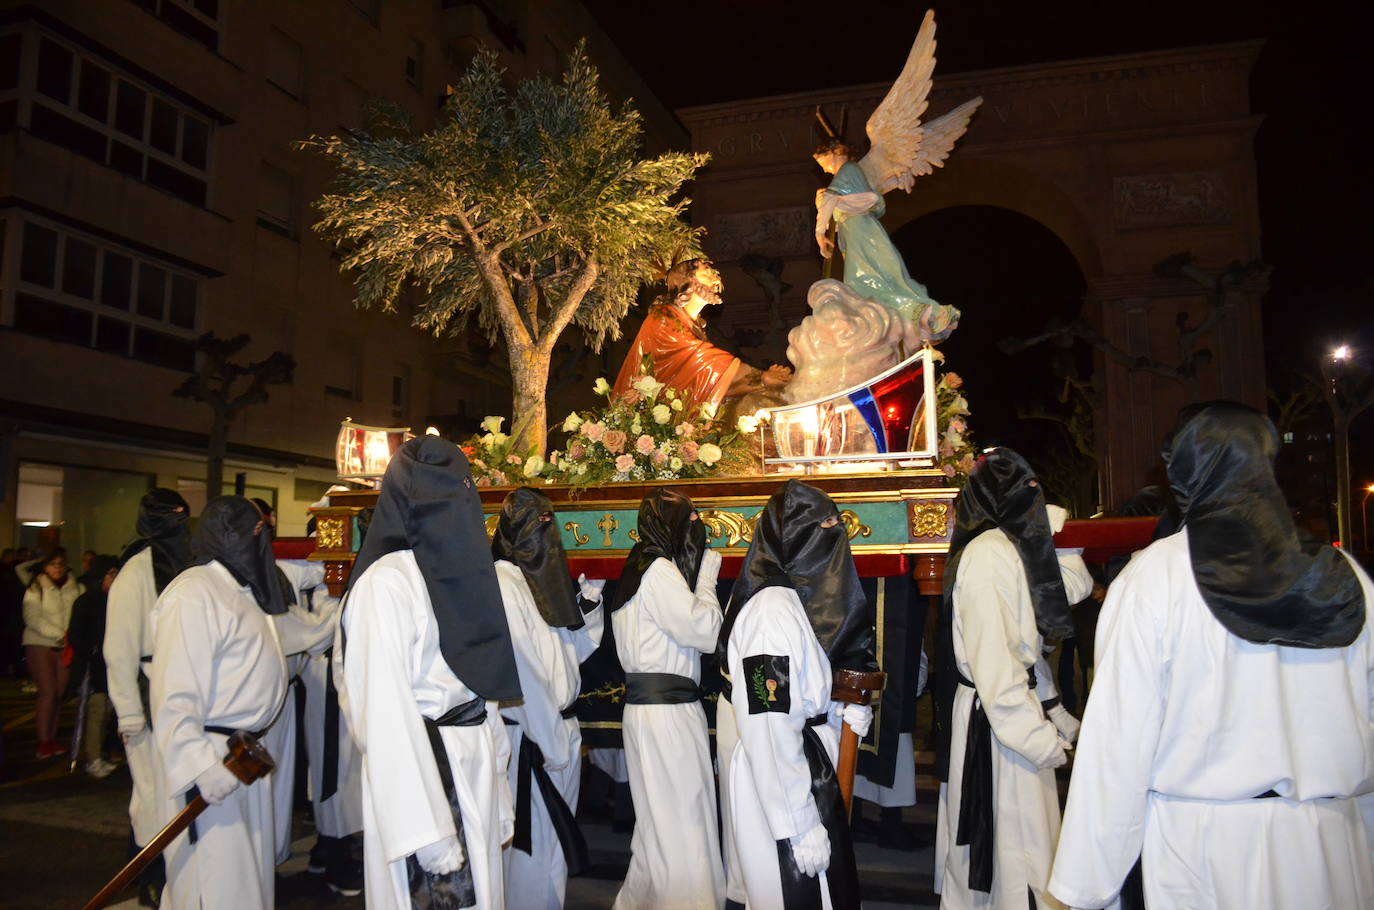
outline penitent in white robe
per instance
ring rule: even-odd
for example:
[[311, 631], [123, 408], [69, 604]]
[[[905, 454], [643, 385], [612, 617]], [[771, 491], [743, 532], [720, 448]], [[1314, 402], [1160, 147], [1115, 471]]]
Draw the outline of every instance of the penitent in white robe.
[[[716, 797], [705, 714], [700, 701], [685, 704], [625, 705], [623, 719], [623, 737], [636, 818], [627, 875], [614, 903], [615, 910], [719, 910], [724, 900], [724, 877], [717, 831]], [[722, 617], [714, 583], [719, 566], [719, 553], [706, 551], [694, 593], [674, 563], [659, 557], [644, 574], [637, 592], [612, 617], [618, 656], [626, 673], [669, 673], [700, 682], [700, 655], [715, 649]]]
[[[303, 673], [313, 655], [322, 653], [332, 643], [333, 627], [325, 613], [311, 613], [303, 604], [303, 591], [323, 582], [324, 568], [322, 563], [303, 560], [277, 560], [277, 565], [293, 590], [296, 602], [284, 613], [272, 616], [286, 662], [288, 684]], [[272, 786], [276, 859], [279, 864], [289, 860], [296, 774], [298, 714], [295, 694], [288, 689], [281, 713], [264, 738], [264, 744], [276, 762], [276, 769], [269, 779]]]
[[[825, 713], [829, 722], [814, 728], [833, 765], [837, 760], [840, 722], [838, 707], [831, 701], [832, 673], [829, 661], [813, 631], [794, 589], [777, 586], [761, 590], [748, 601], [736, 618], [728, 640], [728, 669], [732, 684], [731, 702], [738, 739], [728, 762], [730, 801], [728, 820], [741, 861], [740, 872], [749, 910], [784, 910], [777, 841], [803, 834], [822, 821], [811, 791], [811, 775], [802, 742], [802, 730], [808, 718]], [[759, 655], [787, 658], [790, 677], [789, 710], [750, 712], [745, 659]], [[832, 906], [825, 873], [820, 874], [820, 892], [824, 909]]]
[[[1194, 582], [1185, 529], [1139, 552], [1111, 587], [1098, 624], [1096, 673], [1081, 736], [1050, 890], [1074, 907], [1097, 908], [1111, 904], [1140, 853], [1147, 907], [1198, 910], [1333, 910], [1374, 907], [1374, 863], [1357, 796], [1374, 792], [1374, 645], [1368, 621], [1374, 595], [1369, 579], [1358, 569], [1366, 603], [1366, 626], [1354, 643], [1340, 649], [1304, 649], [1251, 643], [1229, 633], [1211, 614]], [[1272, 789], [1280, 798], [1253, 798]]]
[[[549, 777], [575, 815], [578, 803], [581, 767], [581, 735], [577, 719], [559, 716], [576, 701], [580, 687], [580, 665], [599, 646], [604, 630], [604, 608], [600, 605], [584, 616], [585, 625], [576, 631], [548, 626], [540, 614], [521, 570], [508, 560], [497, 560], [495, 565], [516, 658], [523, 698], [519, 704], [503, 704], [501, 710], [510, 739], [509, 787], [512, 796], [518, 792], [519, 753], [523, 737], [528, 734], [542, 751]], [[508, 845], [504, 848], [508, 906], [514, 910], [556, 910], [564, 905], [568, 872], [564, 854], [536, 784], [531, 780], [531, 854]]]
[[[1054, 724], [1045, 717], [1037, 690], [1028, 687], [1028, 671], [1040, 660], [1042, 644], [1025, 574], [1016, 546], [1001, 529], [990, 529], [971, 541], [962, 554], [953, 594], [953, 648], [958, 671], [977, 687], [957, 686], [952, 715], [949, 780], [940, 790], [935, 852], [935, 886], [945, 910], [1026, 910], [1029, 890], [1039, 910], [1063, 908], [1046, 890], [1061, 821], [1053, 764], [1061, 753], [1061, 737]], [[988, 894], [968, 888], [970, 847], [956, 845], [967, 731], [975, 696], [981, 703], [991, 729], [994, 814], [993, 886]]]
[[[346, 713], [340, 708], [338, 720], [337, 769], [336, 791], [327, 798], [323, 797], [328, 699], [332, 646], [320, 653], [311, 652], [301, 672], [306, 694], [303, 718], [309, 777], [309, 788], [317, 830], [322, 836], [340, 838], [363, 831], [362, 787], [362, 759], [352, 733]], [[338, 623], [338, 601], [329, 595], [327, 588], [322, 584], [313, 590], [312, 602], [315, 612], [326, 616], [324, 621], [331, 631], [331, 646]]]
[[[160, 760], [158, 788], [163, 825], [185, 806], [187, 794], [200, 774], [223, 761], [228, 736], [204, 729], [209, 726], [259, 732], [273, 722], [284, 700], [286, 683], [284, 662], [272, 620], [259, 607], [248, 587], [239, 585], [226, 568], [214, 561], [185, 570], [165, 588], [150, 617], [155, 633], [155, 651], [150, 673], [154, 731]], [[185, 831], [166, 849], [167, 880], [161, 910], [270, 910], [274, 905], [274, 840], [270, 782], [260, 780], [234, 790], [221, 804], [209, 806], [194, 822], [199, 840], [193, 845]]]
[[[380, 557], [354, 582], [345, 604], [333, 658], [341, 704], [362, 753], [365, 895], [368, 910], [409, 910], [411, 903], [405, 860], [418, 849], [457, 833], [422, 717], [438, 718], [476, 697], [453, 673], [440, 652], [439, 633], [425, 583], [411, 550], [402, 550]], [[500, 844], [510, 837], [512, 815], [505, 773], [510, 747], [493, 703], [488, 703], [487, 722], [473, 727], [445, 726], [439, 730], [452, 770], [460, 808], [464, 850], [472, 872], [478, 910], [505, 907]]]
[[[152, 551], [149, 546], [133, 556], [118, 574], [108, 593], [106, 628], [103, 650], [106, 663], [109, 697], [119, 720], [146, 718], [139, 678], [146, 674], [153, 651], [153, 633], [148, 618], [158, 597], [153, 569]], [[160, 830], [161, 808], [156, 795], [158, 757], [150, 725], [125, 743], [125, 752], [133, 785], [129, 809], [136, 844], [145, 846]]]

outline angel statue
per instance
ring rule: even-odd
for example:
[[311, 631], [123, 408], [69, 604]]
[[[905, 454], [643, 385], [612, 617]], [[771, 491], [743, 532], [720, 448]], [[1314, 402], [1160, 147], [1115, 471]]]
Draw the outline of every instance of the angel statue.
[[825, 172], [835, 177], [827, 188], [817, 192], [816, 241], [826, 259], [834, 252], [827, 231], [833, 218], [845, 264], [843, 282], [856, 292], [900, 313], [908, 328], [907, 337], [923, 341], [942, 341], [956, 328], [960, 314], [956, 307], [941, 305], [930, 298], [925, 287], [911, 278], [902, 259], [879, 220], [885, 212], [883, 195], [897, 186], [909, 193], [917, 176], [928, 174], [944, 163], [983, 98], [977, 97], [924, 125], [920, 120], [927, 108], [935, 60], [935, 26], [933, 10], [927, 12], [902, 73], [866, 123], [871, 151], [856, 164], [841, 131], [837, 133], [818, 108], [816, 113], [827, 136], [812, 155]]

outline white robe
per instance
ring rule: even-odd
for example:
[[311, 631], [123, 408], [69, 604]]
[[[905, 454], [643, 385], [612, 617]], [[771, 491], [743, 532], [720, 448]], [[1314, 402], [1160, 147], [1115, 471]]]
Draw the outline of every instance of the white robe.
[[[296, 602], [284, 613], [272, 616], [286, 661], [288, 683], [303, 674], [313, 654], [322, 654], [332, 641], [333, 631], [329, 616], [321, 612], [312, 613], [305, 608], [303, 591], [323, 582], [324, 568], [322, 563], [299, 560], [277, 560], [277, 565], [293, 590]], [[272, 785], [276, 857], [279, 865], [290, 857], [296, 775], [298, 714], [295, 694], [288, 689], [288, 694], [279, 717], [264, 737], [264, 744], [276, 761], [276, 769], [269, 779]]]
[[[411, 550], [402, 550], [382, 556], [355, 581], [344, 608], [333, 657], [341, 704], [362, 753], [365, 893], [368, 910], [409, 910], [411, 904], [405, 859], [420, 848], [455, 835], [456, 829], [422, 717], [437, 718], [476, 697], [454, 674], [440, 653], [438, 629], [425, 583]], [[479, 910], [505, 907], [500, 844], [510, 836], [512, 820], [510, 798], [504, 775], [510, 751], [493, 703], [488, 703], [487, 722], [473, 727], [446, 726], [439, 729], [452, 770], [460, 808], [467, 862], [470, 866]]]
[[[526, 732], [541, 749], [549, 776], [574, 814], [577, 808], [580, 787], [581, 735], [577, 719], [560, 717], [560, 713], [575, 702], [580, 688], [580, 664], [599, 646], [604, 628], [604, 610], [600, 604], [584, 616], [585, 625], [576, 631], [548, 626], [540, 614], [521, 570], [508, 560], [497, 560], [495, 564], [516, 658], [523, 697], [522, 703], [502, 705], [501, 716], [516, 723], [507, 726], [512, 756], [508, 771], [510, 793], [518, 793], [519, 749]], [[515, 910], [554, 910], [563, 907], [568, 871], [564, 853], [535, 783], [531, 781], [531, 854], [506, 845], [505, 860], [508, 906]]]
[[[1330, 910], [1374, 906], [1374, 871], [1369, 840], [1355, 796], [1374, 792], [1374, 641], [1368, 623], [1353, 645], [1339, 649], [1303, 649], [1250, 643], [1229, 633], [1209, 612], [1193, 579], [1186, 529], [1153, 544], [1135, 557], [1111, 587], [1098, 624], [1096, 676], [1083, 727], [1050, 890], [1074, 907], [1097, 908], [1112, 902], [1141, 850], [1145, 900], [1150, 908]], [[1374, 606], [1374, 593], [1368, 578], [1358, 569], [1368, 612]], [[1283, 798], [1253, 799], [1272, 789]]]
[[[837, 761], [840, 719], [837, 707], [831, 700], [832, 672], [828, 659], [815, 635], [794, 589], [778, 586], [763, 589], [744, 605], [731, 630], [728, 643], [728, 668], [732, 683], [731, 701], [738, 739], [728, 763], [730, 798], [728, 825], [733, 827], [733, 837], [741, 860], [740, 871], [750, 910], [782, 910], [784, 905], [776, 842], [803, 834], [822, 821], [811, 791], [811, 777], [801, 738], [807, 718], [827, 712], [829, 722], [814, 728], [832, 763]], [[743, 668], [745, 658], [763, 654], [788, 658], [790, 710], [750, 713], [748, 690], [750, 682]], [[825, 872], [819, 881], [823, 907], [832, 908]]]
[[[150, 675], [154, 733], [160, 759], [158, 788], [164, 824], [185, 806], [187, 792], [200, 774], [223, 761], [228, 736], [206, 731], [205, 726], [254, 731], [267, 727], [275, 718], [285, 696], [285, 667], [274, 624], [259, 607], [248, 587], [241, 586], [218, 561], [185, 570], [166, 587], [149, 618], [156, 638]], [[210, 806], [195, 822], [199, 841], [191, 845], [187, 831], [176, 837], [166, 851], [167, 880], [161, 910], [229, 910], [270, 910], [274, 905], [274, 844], [270, 782], [260, 780], [234, 790], [221, 804]]]
[[[997, 527], [976, 537], [963, 551], [953, 593], [953, 648], [958, 671], [977, 687], [957, 686], [952, 716], [949, 779], [940, 789], [934, 872], [935, 888], [946, 910], [1026, 910], [1029, 890], [1035, 895], [1037, 908], [1061, 910], [1062, 905], [1045, 891], [1060, 827], [1059, 801], [1052, 763], [1061, 753], [1060, 734], [1044, 714], [1037, 691], [1028, 687], [1028, 671], [1041, 657], [1041, 643], [1025, 573], [1015, 543]], [[970, 847], [955, 845], [962, 792], [962, 772], [970, 713], [975, 697], [980, 701], [991, 729], [994, 814], [993, 881], [988, 894], [968, 887]]]
[[[705, 713], [700, 703], [624, 706], [623, 733], [632, 796], [637, 812], [626, 879], [614, 902], [614, 910], [719, 910], [724, 900], [724, 878], [717, 828], [716, 799]], [[703, 559], [695, 592], [689, 588], [675, 564], [660, 557], [645, 571], [637, 592], [612, 617], [618, 656], [626, 673], [667, 673], [700, 681], [700, 654], [715, 650], [722, 616], [714, 585], [721, 557], [708, 549]]]
[[[119, 720], [145, 717], [140, 688], [140, 674], [146, 675], [147, 663], [140, 660], [153, 654], [153, 637], [148, 618], [158, 597], [153, 569], [152, 552], [149, 546], [133, 556], [118, 574], [108, 592], [106, 628], [103, 651], [106, 663], [109, 697]], [[146, 728], [140, 734], [130, 737], [125, 744], [125, 752], [133, 784], [129, 812], [136, 844], [145, 846], [160, 830], [161, 810], [156, 794], [157, 754], [151, 729]]]
[[[301, 674], [306, 694], [303, 718], [306, 751], [308, 758], [309, 788], [317, 830], [322, 836], [340, 838], [363, 831], [362, 786], [362, 760], [353, 736], [346, 713], [340, 708], [338, 721], [337, 776], [336, 793], [323, 800], [328, 688], [331, 669], [330, 648], [322, 652], [310, 654]], [[314, 610], [328, 617], [325, 621], [332, 631], [338, 628], [338, 601], [330, 596], [326, 587], [321, 585], [313, 591]]]

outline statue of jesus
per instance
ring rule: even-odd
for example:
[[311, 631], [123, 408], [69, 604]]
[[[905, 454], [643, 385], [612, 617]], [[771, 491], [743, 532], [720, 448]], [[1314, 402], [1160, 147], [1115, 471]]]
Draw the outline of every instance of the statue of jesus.
[[738, 398], [751, 392], [782, 389], [791, 377], [791, 369], [775, 365], [764, 371], [746, 365], [733, 355], [711, 344], [707, 339], [702, 311], [708, 305], [722, 304], [722, 282], [719, 274], [708, 259], [700, 258], [677, 263], [667, 275], [668, 294], [654, 303], [640, 328], [614, 385], [614, 393], [618, 395], [628, 390], [640, 372], [644, 354], [652, 355], [654, 376], [659, 381], [686, 394], [692, 405], [708, 403], [719, 406], [725, 398]]

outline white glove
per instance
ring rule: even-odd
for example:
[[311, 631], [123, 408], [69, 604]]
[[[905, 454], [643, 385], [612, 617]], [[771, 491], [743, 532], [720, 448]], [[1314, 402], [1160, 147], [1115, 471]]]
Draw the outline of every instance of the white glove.
[[822, 824], [818, 823], [812, 828], [800, 835], [790, 838], [793, 857], [801, 871], [808, 876], [817, 876], [828, 868], [831, 855], [831, 847], [827, 831]]
[[704, 585], [712, 587], [716, 584], [722, 561], [719, 552], [709, 547], [705, 549], [699, 569], [694, 590], [701, 590]]
[[1048, 719], [1055, 725], [1062, 737], [1070, 743], [1076, 743], [1081, 725], [1080, 721], [1067, 711], [1061, 704], [1050, 709], [1047, 713]]
[[450, 836], [417, 849], [414, 854], [418, 863], [424, 870], [432, 875], [447, 875], [462, 869], [465, 864], [465, 858], [460, 843], [455, 836]]
[[123, 716], [118, 719], [118, 731], [125, 742], [135, 739], [147, 729], [146, 720], [142, 714]]
[[1061, 736], [1058, 740], [1058, 746], [1047, 760], [1039, 764], [1039, 768], [1051, 770], [1059, 768], [1066, 764], [1068, 760], [1068, 753], [1074, 746]]
[[871, 706], [855, 704], [845, 704], [841, 712], [842, 719], [855, 733], [862, 740], [870, 730], [873, 718], [873, 711]]
[[1063, 507], [1052, 504], [1047, 504], [1046, 507], [1048, 518], [1052, 533], [1056, 534], [1063, 530], [1067, 517], [1068, 513]]
[[602, 591], [606, 583], [605, 579], [598, 579], [592, 580], [587, 578], [585, 574], [580, 574], [578, 581], [581, 596], [585, 599], [592, 602], [600, 602], [602, 595]]
[[196, 777], [195, 784], [204, 800], [211, 805], [218, 805], [242, 784], [239, 778], [227, 767], [221, 763], [217, 763]]

